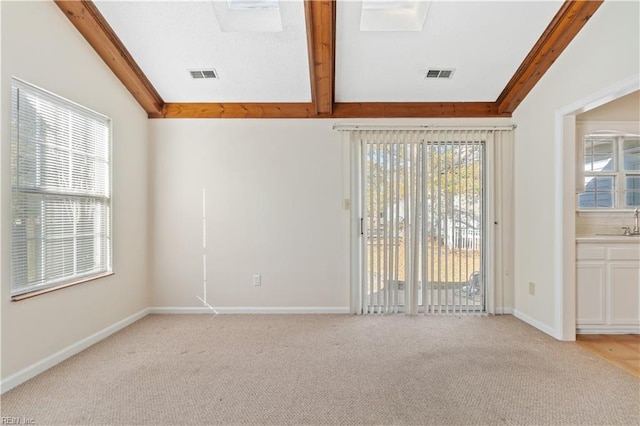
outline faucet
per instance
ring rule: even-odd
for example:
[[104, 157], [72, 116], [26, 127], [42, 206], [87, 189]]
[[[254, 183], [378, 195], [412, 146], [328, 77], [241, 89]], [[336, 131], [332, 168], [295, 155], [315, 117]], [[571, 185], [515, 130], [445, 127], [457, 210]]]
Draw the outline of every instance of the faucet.
[[635, 235], [636, 235], [640, 234], [640, 230], [639, 228], [638, 221], [639, 209], [636, 207], [634, 211], [634, 225], [632, 234]]

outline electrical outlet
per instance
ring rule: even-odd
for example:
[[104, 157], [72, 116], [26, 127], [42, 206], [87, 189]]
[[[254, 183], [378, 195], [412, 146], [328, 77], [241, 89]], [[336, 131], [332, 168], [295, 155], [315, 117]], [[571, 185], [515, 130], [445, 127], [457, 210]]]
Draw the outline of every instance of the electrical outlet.
[[535, 296], [535, 283], [533, 282], [529, 282], [529, 294], [533, 296]]
[[256, 286], [261, 286], [261, 275], [254, 275], [253, 278], [253, 285]]

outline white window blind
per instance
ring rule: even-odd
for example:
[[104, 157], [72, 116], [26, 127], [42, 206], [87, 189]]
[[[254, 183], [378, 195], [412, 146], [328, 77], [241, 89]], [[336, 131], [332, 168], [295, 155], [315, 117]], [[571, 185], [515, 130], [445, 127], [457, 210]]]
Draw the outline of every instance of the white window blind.
[[[358, 272], [352, 273], [353, 297], [358, 302], [351, 306], [355, 313], [459, 313], [496, 312], [496, 302], [503, 306], [503, 293], [496, 294], [508, 274], [509, 260], [502, 252], [509, 224], [509, 212], [501, 203], [507, 201], [508, 191], [487, 191], [499, 179], [500, 185], [505, 185], [502, 167], [496, 168], [501, 174], [497, 177], [494, 160], [490, 169], [487, 165], [488, 159], [503, 156], [502, 146], [510, 144], [512, 128], [410, 129], [351, 129], [352, 152], [358, 161], [351, 163], [356, 172], [351, 175], [358, 183], [350, 189], [357, 200], [352, 217], [359, 220], [359, 234], [353, 242], [358, 249], [353, 261], [359, 265]], [[504, 224], [498, 220], [504, 217]]]
[[111, 204], [110, 160], [111, 123], [108, 118], [22, 81], [13, 78], [11, 102], [12, 119], [11, 138], [12, 232], [11, 236], [12, 294], [14, 296], [80, 281], [111, 272], [112, 265], [110, 208]]

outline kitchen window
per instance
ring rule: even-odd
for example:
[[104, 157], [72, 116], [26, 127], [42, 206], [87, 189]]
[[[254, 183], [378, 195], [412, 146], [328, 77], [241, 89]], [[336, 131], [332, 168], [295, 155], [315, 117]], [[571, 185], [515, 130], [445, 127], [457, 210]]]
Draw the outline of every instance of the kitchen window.
[[640, 206], [640, 140], [639, 136], [607, 135], [589, 135], [584, 138], [583, 143], [584, 189], [578, 196], [578, 208], [583, 209], [621, 209], [632, 208]]

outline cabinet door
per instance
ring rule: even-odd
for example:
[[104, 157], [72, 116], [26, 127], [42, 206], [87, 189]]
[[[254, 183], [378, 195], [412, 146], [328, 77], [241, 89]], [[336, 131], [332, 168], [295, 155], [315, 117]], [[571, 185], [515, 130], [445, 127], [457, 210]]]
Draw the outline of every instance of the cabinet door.
[[636, 261], [610, 261], [608, 267], [608, 272], [609, 276], [608, 285], [609, 304], [608, 308], [609, 316], [609, 323], [613, 325], [640, 325], [640, 264]]
[[606, 269], [606, 262], [584, 261], [578, 261], [576, 275], [576, 325], [601, 325], [606, 324], [606, 295], [605, 291]]

